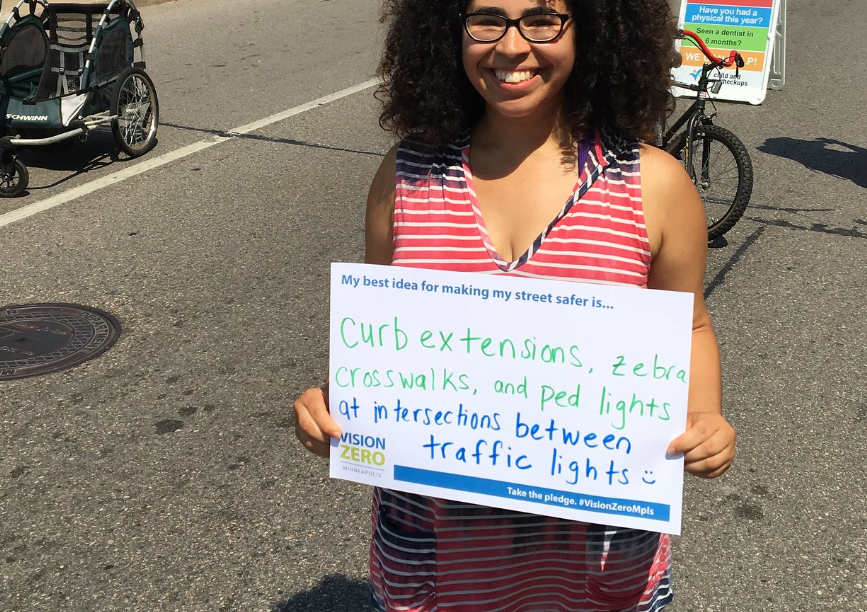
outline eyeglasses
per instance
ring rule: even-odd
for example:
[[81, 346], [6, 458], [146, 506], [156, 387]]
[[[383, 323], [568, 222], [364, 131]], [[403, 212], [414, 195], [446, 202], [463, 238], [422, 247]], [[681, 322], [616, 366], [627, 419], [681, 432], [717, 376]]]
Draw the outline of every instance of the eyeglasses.
[[559, 37], [566, 23], [572, 16], [571, 14], [549, 13], [542, 13], [524, 16], [518, 19], [511, 19], [498, 15], [486, 13], [471, 13], [463, 15], [465, 29], [470, 38], [479, 42], [495, 42], [501, 39], [506, 33], [509, 27], [515, 26], [523, 38], [529, 42], [538, 43], [550, 42]]

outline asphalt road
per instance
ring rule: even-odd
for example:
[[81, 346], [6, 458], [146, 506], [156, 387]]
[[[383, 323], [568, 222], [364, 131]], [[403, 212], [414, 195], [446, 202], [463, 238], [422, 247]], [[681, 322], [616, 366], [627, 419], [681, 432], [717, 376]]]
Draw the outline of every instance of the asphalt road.
[[[119, 343], [99, 358], [61, 373], [0, 383], [0, 611], [67, 610], [359, 611], [368, 609], [366, 551], [369, 528], [369, 489], [328, 479], [326, 466], [295, 444], [290, 404], [302, 389], [323, 379], [327, 370], [328, 263], [361, 260], [363, 204], [368, 183], [392, 139], [378, 129], [371, 88], [240, 136], [214, 141], [233, 129], [369, 80], [373, 75], [381, 41], [376, 0], [346, 2], [183, 0], [144, 8], [147, 61], [161, 101], [160, 145], [142, 160], [128, 161], [114, 151], [109, 133], [100, 134], [56, 157], [26, 153], [32, 176], [28, 196], [0, 202], [0, 216], [201, 141], [216, 144], [0, 228], [0, 303], [71, 302], [104, 308], [122, 321]], [[726, 413], [739, 431], [739, 459], [727, 475], [713, 482], [687, 478], [684, 531], [675, 541], [676, 612], [867, 611], [867, 516], [864, 511], [867, 458], [867, 336], [864, 332], [867, 252], [867, 135], [859, 102], [867, 86], [863, 71], [838, 69], [866, 49], [860, 0], [825, 3], [789, 0], [787, 84], [758, 107], [721, 105], [718, 122], [736, 132], [750, 148], [758, 179], [747, 216], [710, 253], [706, 293], [723, 348]]]

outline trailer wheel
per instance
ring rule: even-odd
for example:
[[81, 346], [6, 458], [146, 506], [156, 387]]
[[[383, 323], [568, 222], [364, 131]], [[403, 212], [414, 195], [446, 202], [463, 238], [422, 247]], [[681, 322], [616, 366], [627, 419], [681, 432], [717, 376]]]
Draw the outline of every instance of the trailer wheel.
[[152, 80], [142, 69], [135, 67], [124, 70], [117, 79], [112, 93], [110, 113], [117, 118], [112, 122], [112, 129], [115, 139], [122, 150], [132, 158], [145, 154], [155, 146], [159, 112], [158, 100]]
[[27, 187], [29, 182], [29, 173], [24, 163], [16, 157], [9, 170], [0, 170], [0, 197], [17, 197], [23, 194]]

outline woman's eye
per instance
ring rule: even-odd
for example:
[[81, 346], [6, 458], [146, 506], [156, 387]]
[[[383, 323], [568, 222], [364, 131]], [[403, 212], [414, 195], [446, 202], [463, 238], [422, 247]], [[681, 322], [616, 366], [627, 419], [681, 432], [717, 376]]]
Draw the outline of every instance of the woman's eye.
[[526, 17], [523, 23], [524, 27], [535, 28], [544, 28], [559, 27], [559, 19], [553, 16], [540, 15], [527, 18]]
[[503, 24], [502, 20], [492, 16], [493, 17], [479, 17], [473, 20], [473, 25], [491, 27], [501, 27]]

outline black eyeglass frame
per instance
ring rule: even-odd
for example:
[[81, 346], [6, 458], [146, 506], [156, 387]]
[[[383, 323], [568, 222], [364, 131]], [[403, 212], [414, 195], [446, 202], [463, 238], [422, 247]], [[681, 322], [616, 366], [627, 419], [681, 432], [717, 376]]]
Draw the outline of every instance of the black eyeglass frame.
[[[547, 43], [552, 42], [558, 39], [562, 33], [568, 20], [572, 18], [572, 13], [545, 13], [526, 15], [520, 18], [512, 19], [501, 15], [484, 12], [474, 12], [461, 14], [464, 29], [469, 37], [476, 42], [487, 43], [492, 43], [497, 42], [503, 38], [508, 31], [510, 27], [515, 27], [523, 38], [530, 43]], [[560, 20], [560, 27], [556, 35], [549, 39], [539, 40], [535, 40], [528, 37], [520, 26], [520, 22], [525, 19], [541, 16], [557, 16]], [[494, 39], [488, 40], [476, 38], [469, 30], [469, 18], [478, 16], [494, 17], [502, 20], [507, 24], [500, 36]]]

